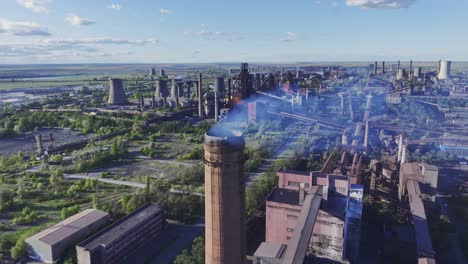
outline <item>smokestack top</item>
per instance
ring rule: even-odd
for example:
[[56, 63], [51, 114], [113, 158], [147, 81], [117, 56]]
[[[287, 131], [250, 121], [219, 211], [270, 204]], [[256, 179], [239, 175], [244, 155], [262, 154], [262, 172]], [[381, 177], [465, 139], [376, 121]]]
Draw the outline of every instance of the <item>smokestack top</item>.
[[209, 130], [205, 135], [205, 142], [204, 140], [205, 145], [214, 147], [215, 146], [224, 146], [233, 148], [238, 149], [244, 149], [245, 143], [243, 133], [239, 130], [232, 129], [226, 128], [219, 126], [217, 126]]

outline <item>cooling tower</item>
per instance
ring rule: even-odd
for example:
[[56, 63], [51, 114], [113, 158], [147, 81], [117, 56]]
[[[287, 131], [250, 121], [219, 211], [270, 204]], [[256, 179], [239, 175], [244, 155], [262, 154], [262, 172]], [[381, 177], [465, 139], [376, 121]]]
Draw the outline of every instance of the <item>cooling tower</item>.
[[245, 194], [244, 173], [244, 155], [243, 153], [245, 145], [244, 138], [241, 131], [229, 131], [229, 130], [217, 127], [205, 134], [204, 148], [205, 178], [205, 259], [206, 263], [215, 264], [245, 264], [246, 244], [245, 217]]
[[178, 96], [177, 93], [177, 86], [175, 80], [175, 78], [172, 78], [171, 89], [171, 98], [176, 98]]
[[109, 95], [108, 100], [108, 104], [115, 105], [123, 105], [127, 103], [128, 102], [124, 92], [123, 81], [122, 79], [110, 79], [109, 82], [110, 82]]
[[398, 71], [396, 78], [397, 81], [401, 80], [405, 78], [406, 78], [407, 74], [405, 70], [400, 68]]
[[438, 78], [440, 80], [446, 80], [450, 78], [450, 75], [451, 61], [440, 61], [440, 66]]
[[225, 92], [225, 88], [224, 77], [216, 77], [215, 80], [215, 88], [214, 86], [215, 92], [219, 95], [224, 94]]
[[421, 75], [422, 71], [422, 68], [421, 67], [418, 67], [414, 68], [413, 76], [416, 78], [420, 78], [422, 74]]
[[156, 83], [156, 88], [155, 97], [158, 98], [165, 98], [168, 96], [168, 92], [167, 81], [165, 80], [157, 80]]

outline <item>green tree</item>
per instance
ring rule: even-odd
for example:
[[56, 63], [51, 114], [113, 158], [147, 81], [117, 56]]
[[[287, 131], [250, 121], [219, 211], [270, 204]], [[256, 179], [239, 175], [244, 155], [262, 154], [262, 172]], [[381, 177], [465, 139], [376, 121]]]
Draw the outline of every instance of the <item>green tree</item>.
[[26, 246], [26, 242], [22, 239], [19, 239], [16, 244], [12, 249], [11, 247], [11, 257], [15, 259], [18, 259], [25, 258], [27, 254]]

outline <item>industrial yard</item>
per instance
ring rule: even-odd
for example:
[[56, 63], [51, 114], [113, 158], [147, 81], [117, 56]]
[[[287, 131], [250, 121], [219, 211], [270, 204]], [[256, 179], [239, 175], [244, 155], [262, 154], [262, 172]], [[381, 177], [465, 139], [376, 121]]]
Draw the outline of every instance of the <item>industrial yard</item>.
[[[297, 212], [318, 212], [321, 221], [341, 210], [354, 218], [332, 218], [339, 225], [348, 225], [366, 231], [342, 234], [331, 239], [338, 244], [333, 251], [315, 240], [310, 259], [361, 260], [355, 263], [391, 263], [392, 250], [402, 244], [401, 263], [411, 263], [418, 258], [418, 232], [414, 238], [401, 235], [414, 229], [408, 207], [424, 211], [430, 221], [421, 223], [428, 228], [420, 236], [432, 238], [430, 244], [425, 243], [426, 257], [432, 253], [442, 263], [455, 263], [461, 256], [465, 242], [452, 232], [453, 224], [463, 222], [463, 215], [457, 209], [466, 189], [466, 168], [461, 165], [466, 157], [466, 138], [463, 134], [465, 99], [446, 92], [450, 85], [461, 86], [467, 70], [456, 73], [459, 78], [447, 81], [435, 80], [437, 64], [388, 62], [379, 64], [305, 65], [287, 66], [242, 64], [240, 69], [226, 65], [216, 65], [200, 75], [197, 65], [154, 70], [134, 68], [131, 76], [125, 69], [112, 68], [120, 76], [95, 86], [84, 83], [70, 90], [38, 88], [31, 90], [37, 96], [34, 101], [6, 101], [1, 116], [3, 125], [0, 145], [2, 182], [0, 191], [2, 195], [2, 252], [4, 261], [11, 262], [21, 253], [23, 239], [83, 209], [94, 208], [108, 213], [114, 222], [149, 202], [165, 205], [165, 217], [173, 223], [165, 232], [187, 230], [193, 239], [200, 234], [200, 221], [206, 220], [207, 196], [216, 197], [216, 182], [207, 187], [207, 150], [206, 131], [240, 130], [246, 146], [242, 150], [246, 158], [242, 170], [231, 170], [233, 180], [242, 171], [246, 192], [245, 211], [239, 211], [248, 225], [239, 227], [238, 233], [248, 232], [248, 251], [233, 258], [246, 254], [256, 258], [265, 258], [264, 249], [276, 243], [285, 245], [286, 259], [290, 250], [299, 250], [289, 245], [296, 235], [290, 227], [284, 234], [272, 230], [281, 229], [281, 215], [273, 208], [293, 206]], [[164, 259], [176, 260], [192, 256], [181, 249], [190, 247], [190, 241], [168, 233], [168, 242], [148, 236], [148, 241], [168, 250], [144, 255], [148, 262]], [[438, 189], [431, 204], [425, 200], [416, 205], [405, 203], [405, 192], [393, 186], [424, 184], [428, 181]], [[344, 181], [351, 185], [350, 189], [335, 189], [351, 200], [350, 193], [361, 193], [354, 207], [343, 207], [339, 197], [330, 196], [330, 207], [314, 207], [315, 200], [323, 189], [339, 187]], [[422, 174], [422, 180], [399, 180], [396, 172], [400, 165], [417, 163], [438, 167], [438, 180], [433, 181], [434, 174]], [[314, 237], [328, 236], [325, 230], [332, 227], [322, 224], [307, 233]], [[298, 180], [305, 181], [303, 208], [293, 201], [300, 193]], [[400, 68], [419, 75], [421, 70], [411, 71], [415, 64], [425, 70], [425, 79], [402, 74]], [[418, 90], [422, 82], [440, 90], [429, 94]], [[6, 94], [11, 98], [23, 98], [26, 91], [14, 93], [11, 87]], [[67, 261], [74, 261], [75, 251], [64, 253]], [[452, 230], [446, 235], [436, 232], [437, 227]], [[400, 233], [400, 239], [389, 238], [389, 232]], [[209, 221], [204, 226], [213, 232], [218, 230], [208, 227], [216, 223]], [[308, 218], [297, 225], [309, 223], [316, 218]], [[214, 147], [212, 156], [209, 160], [218, 159]], [[465, 232], [465, 225], [461, 224], [457, 232]], [[443, 245], [450, 240], [452, 249]], [[228, 173], [213, 170], [214, 175]], [[268, 217], [276, 213], [276, 220]], [[280, 197], [285, 191], [290, 196]]]

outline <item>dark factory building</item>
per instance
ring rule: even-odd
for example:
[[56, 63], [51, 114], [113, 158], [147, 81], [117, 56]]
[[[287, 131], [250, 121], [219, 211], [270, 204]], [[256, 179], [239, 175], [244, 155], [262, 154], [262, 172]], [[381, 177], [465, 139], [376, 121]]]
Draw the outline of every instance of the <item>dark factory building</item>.
[[151, 242], [158, 237], [162, 230], [164, 225], [164, 211], [162, 206], [149, 203], [114, 223], [76, 246], [78, 264], [100, 264], [111, 263], [115, 264], [134, 263], [130, 256], [136, 251]]

